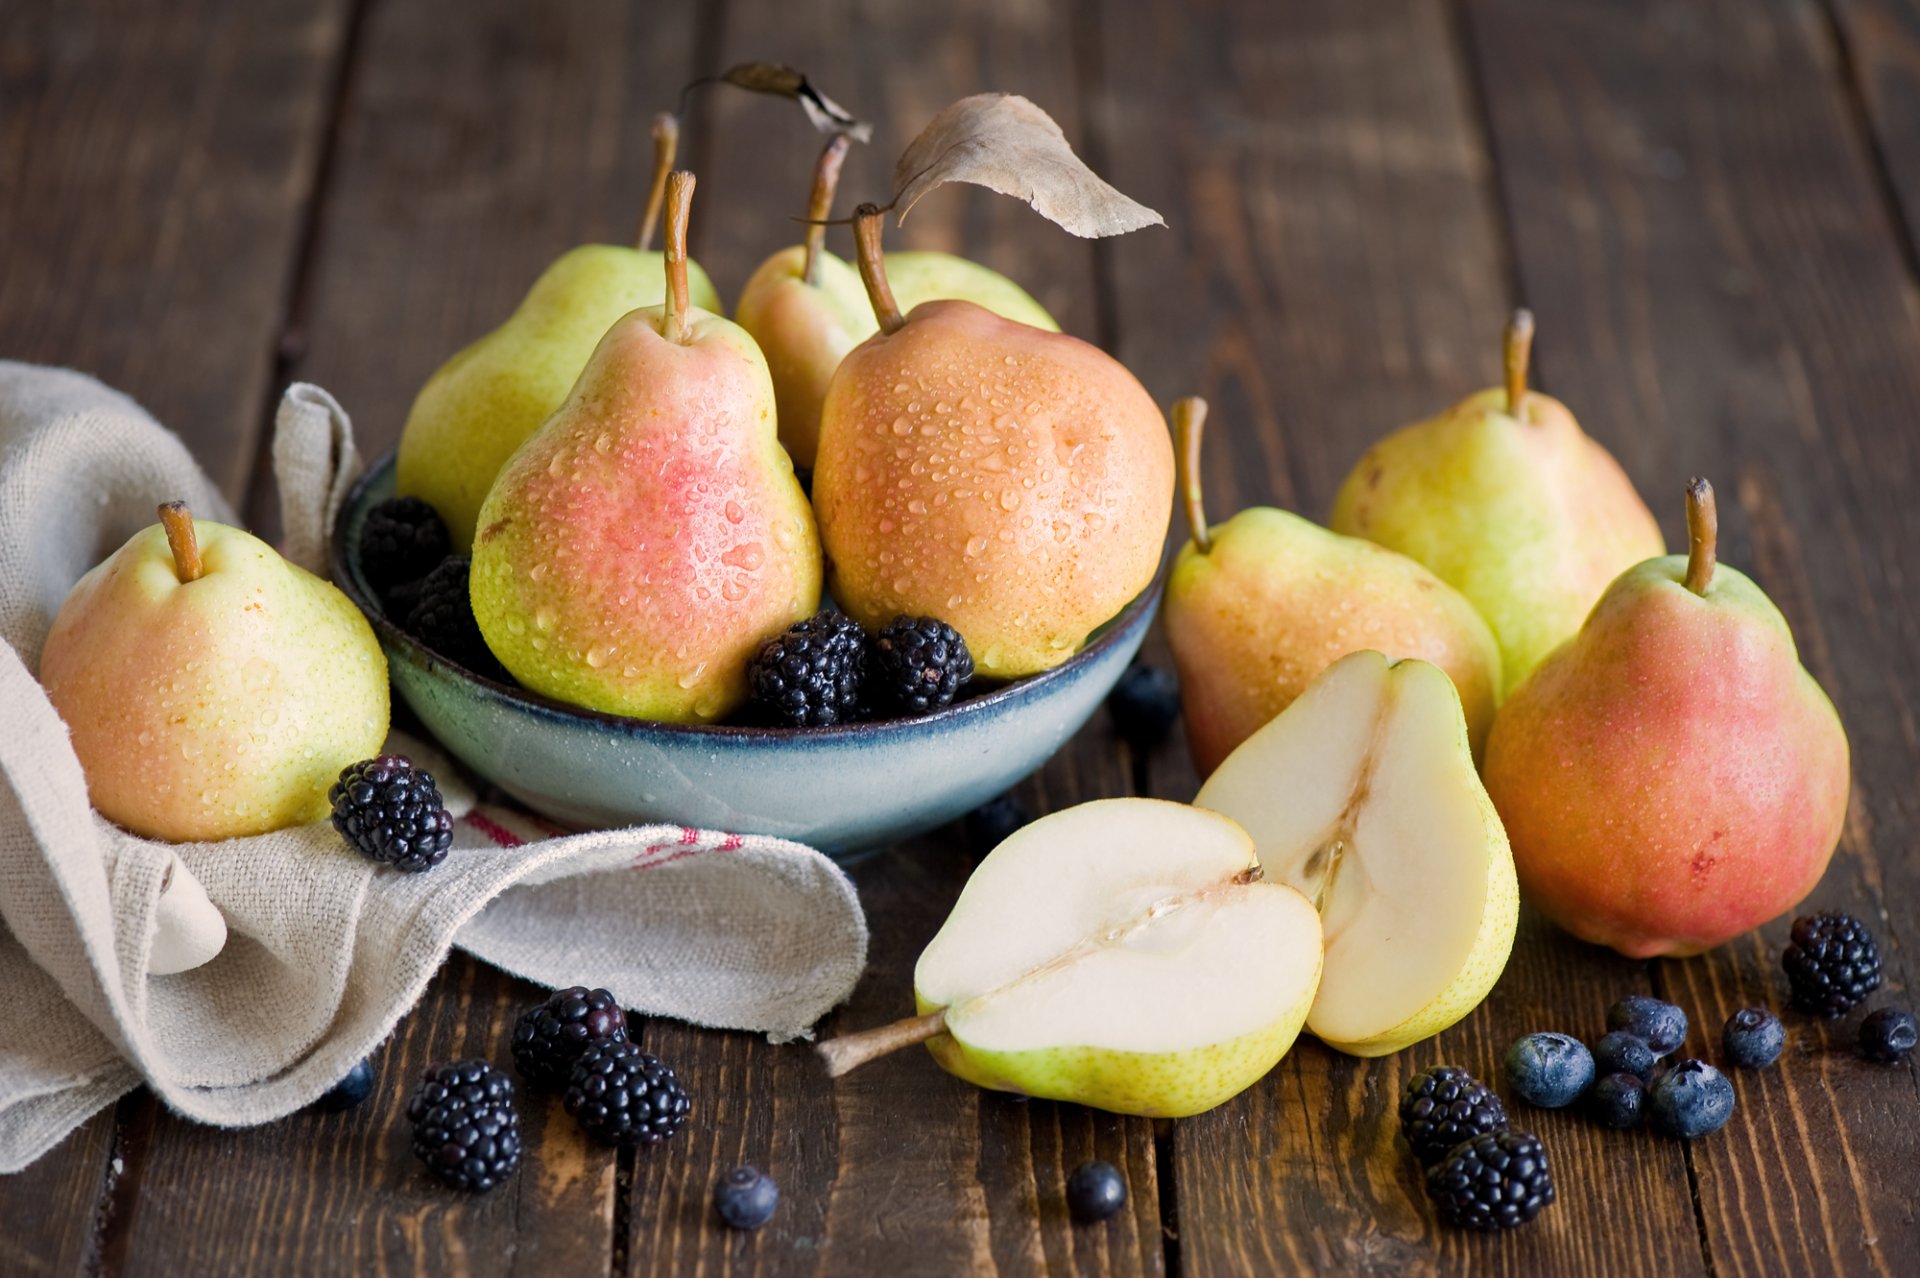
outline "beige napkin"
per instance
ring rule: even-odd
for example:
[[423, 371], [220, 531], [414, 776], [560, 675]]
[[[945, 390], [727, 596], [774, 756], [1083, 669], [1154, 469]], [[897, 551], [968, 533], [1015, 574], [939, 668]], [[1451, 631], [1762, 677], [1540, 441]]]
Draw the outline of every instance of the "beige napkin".
[[[132, 836], [94, 815], [66, 729], [31, 675], [53, 616], [77, 576], [151, 521], [158, 501], [184, 497], [199, 514], [230, 520], [227, 506], [178, 441], [130, 400], [79, 374], [0, 361], [0, 751], [0, 1173], [24, 1168], [99, 1109], [143, 1082], [184, 1116], [231, 1127], [271, 1121], [311, 1102], [388, 1035], [454, 946], [544, 985], [602, 984], [639, 1012], [793, 1039], [849, 993], [864, 964], [868, 933], [852, 884], [830, 859], [790, 841], [656, 826], [562, 836], [517, 811], [472, 803], [456, 775], [438, 770], [459, 819], [453, 855], [429, 874], [405, 875], [371, 865], [322, 824], [220, 843], [167, 845]], [[327, 529], [358, 466], [346, 417], [322, 389], [295, 384], [281, 403], [273, 449], [291, 559], [323, 572]], [[155, 975], [153, 948], [165, 901], [198, 883], [224, 917], [229, 936], [210, 963], [177, 974]]]

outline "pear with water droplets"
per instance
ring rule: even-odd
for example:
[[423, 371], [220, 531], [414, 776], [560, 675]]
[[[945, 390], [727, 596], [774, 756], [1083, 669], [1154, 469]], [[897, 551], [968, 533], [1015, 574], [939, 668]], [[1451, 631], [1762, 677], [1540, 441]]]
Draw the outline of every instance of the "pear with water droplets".
[[1134, 377], [1112, 357], [1079, 339], [1021, 324], [964, 300], [927, 301], [902, 317], [887, 281], [880, 248], [880, 211], [864, 205], [855, 216], [861, 272], [881, 326], [878, 333], [846, 356], [830, 383], [823, 411], [812, 489], [834, 597], [857, 621], [876, 627], [901, 614], [938, 616], [962, 633], [982, 675], [1004, 679], [1035, 673], [1065, 662], [1094, 630], [1148, 586], [1157, 570], [1170, 517], [1174, 480], [1173, 449], [1160, 411]]
[[745, 666], [760, 643], [816, 610], [821, 588], [821, 552], [810, 511], [776, 435], [773, 392], [765, 362], [749, 335], [724, 318], [689, 306], [685, 254], [686, 220], [694, 183], [691, 174], [674, 173], [668, 189], [667, 303], [630, 312], [606, 333], [564, 404], [509, 460], [481, 510], [469, 582], [475, 617], [491, 650], [521, 683], [537, 692], [599, 711], [673, 722], [713, 722], [745, 700]]

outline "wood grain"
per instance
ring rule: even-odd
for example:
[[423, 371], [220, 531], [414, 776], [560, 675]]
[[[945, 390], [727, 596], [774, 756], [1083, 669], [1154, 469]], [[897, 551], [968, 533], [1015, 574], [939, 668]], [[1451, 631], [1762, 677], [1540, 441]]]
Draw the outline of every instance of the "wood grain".
[[1861, 112], [1874, 165], [1902, 222], [1909, 261], [1920, 261], [1920, 133], [1920, 5], [1913, 0], [1825, 0], [1833, 18], [1842, 65], [1839, 73], [1851, 104]]
[[[1400, 3], [1388, 14], [1333, 3], [1266, 7], [1165, 5], [1105, 7], [1097, 119], [1118, 185], [1168, 212], [1173, 234], [1118, 242], [1109, 251], [1120, 353], [1162, 400], [1197, 390], [1215, 404], [1205, 476], [1215, 519], [1246, 505], [1276, 503], [1319, 517], [1352, 460], [1376, 437], [1498, 379], [1497, 336], [1509, 303], [1498, 216], [1469, 80], [1442, 4]], [[1680, 1151], [1644, 1138], [1614, 1139], [1573, 1115], [1517, 1109], [1516, 1120], [1543, 1136], [1567, 1191], [1536, 1225], [1498, 1242], [1439, 1230], [1396, 1126], [1398, 1091], [1416, 1069], [1457, 1063], [1496, 1083], [1505, 1044], [1529, 1029], [1558, 1028], [1589, 1037], [1618, 993], [1647, 988], [1644, 967], [1569, 941], [1529, 916], [1503, 980], [1485, 1005], [1453, 1029], [1396, 1057], [1360, 1062], [1304, 1040], [1271, 1077], [1217, 1111], [1174, 1125], [1180, 1271], [1192, 1275], [1316, 1272], [1701, 1272], [1703, 1265]], [[1154, 786], [1169, 797], [1190, 798], [1194, 779], [1175, 763], [1156, 768]], [[1619, 1238], [1608, 1223], [1624, 1216], [1637, 1222], [1630, 1238]]]
[[79, 1272], [98, 1251], [99, 1231], [106, 1223], [102, 1215], [103, 1199], [110, 1181], [115, 1125], [111, 1106], [78, 1128], [63, 1144], [21, 1173], [0, 1178], [0, 1274], [31, 1276], [67, 1275]]
[[[1738, 495], [1721, 517], [1722, 560], [1749, 571], [1787, 615], [1808, 668], [1832, 696], [1853, 740], [1854, 802], [1839, 854], [1809, 904], [1850, 909], [1877, 928], [1890, 973], [1884, 1003], [1911, 998], [1916, 825], [1910, 787], [1920, 764], [1912, 654], [1920, 607], [1905, 567], [1920, 533], [1911, 493], [1920, 456], [1920, 348], [1903, 248], [1853, 120], [1829, 26], [1805, 3], [1544, 6], [1477, 0], [1469, 9], [1522, 283], [1538, 315], [1556, 388], [1594, 424], [1629, 439], [1630, 466], [1675, 537], [1684, 478], [1705, 473]], [[1702, 1224], [1718, 1273], [1904, 1272], [1920, 1238], [1911, 1203], [1919, 1181], [1915, 1125], [1889, 1118], [1915, 1103], [1913, 1069], [1874, 1069], [1852, 1056], [1850, 1024], [1827, 1028], [1792, 1017], [1793, 1049], [1778, 1070], [1737, 1079], [1741, 1105], [1727, 1131], [1689, 1148]], [[1661, 963], [1659, 980], [1696, 1018], [1695, 1051], [1740, 1004], [1779, 1005], [1777, 957], [1786, 929], [1778, 923], [1695, 961]]]
[[0, 311], [0, 352], [7, 357], [74, 366], [133, 396], [182, 437], [227, 494], [238, 499], [248, 481], [280, 325], [350, 5], [345, 1], [188, 0], [162, 6], [27, 2], [0, 10]]

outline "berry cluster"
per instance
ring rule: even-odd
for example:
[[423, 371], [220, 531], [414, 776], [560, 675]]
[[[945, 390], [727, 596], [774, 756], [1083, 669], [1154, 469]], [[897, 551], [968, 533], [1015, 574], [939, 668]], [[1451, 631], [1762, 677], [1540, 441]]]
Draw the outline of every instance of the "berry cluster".
[[922, 715], [950, 704], [974, 674], [974, 662], [962, 636], [949, 624], [930, 617], [898, 617], [871, 637], [850, 616], [829, 611], [801, 621], [762, 645], [748, 665], [749, 715], [757, 721], [784, 727], [821, 727], [873, 719]]
[[1462, 1068], [1438, 1065], [1412, 1077], [1402, 1094], [1398, 1112], [1401, 1133], [1425, 1171], [1425, 1188], [1444, 1224], [1486, 1232], [1508, 1229], [1530, 1221], [1555, 1200], [1555, 1186], [1546, 1150], [1536, 1135], [1510, 1127], [1503, 1103], [1491, 1089]]
[[[1542, 1032], [1525, 1035], [1510, 1045], [1503, 1062], [1508, 1083], [1519, 1100], [1539, 1108], [1562, 1108], [1580, 1102], [1595, 1121], [1611, 1129], [1632, 1128], [1646, 1121], [1670, 1135], [1691, 1139], [1716, 1131], [1728, 1121], [1734, 1108], [1733, 1085], [1719, 1069], [1696, 1057], [1665, 1063], [1686, 1042], [1688, 1016], [1677, 1006], [1647, 995], [1628, 995], [1606, 1010], [1607, 1031], [1589, 1045], [1563, 1033]], [[1735, 1034], [1755, 1066], [1770, 1063], [1763, 1050], [1768, 1020], [1776, 1031], [1779, 1023], [1757, 1008]]]
[[445, 860], [452, 844], [452, 820], [432, 775], [401, 755], [384, 755], [347, 766], [329, 791], [332, 824], [348, 843], [370, 859], [409, 874], [430, 870]]
[[468, 586], [470, 557], [454, 554], [447, 526], [429, 504], [414, 496], [386, 500], [371, 508], [362, 524], [359, 542], [359, 569], [377, 596], [384, 614], [438, 656], [486, 678], [505, 683], [510, 680], [483, 640], [472, 610]]

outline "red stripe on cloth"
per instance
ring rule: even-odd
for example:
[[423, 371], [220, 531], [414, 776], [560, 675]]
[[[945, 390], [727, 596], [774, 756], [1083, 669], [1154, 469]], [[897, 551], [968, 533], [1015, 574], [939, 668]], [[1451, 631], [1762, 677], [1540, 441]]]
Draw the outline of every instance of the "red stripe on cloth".
[[504, 848], [513, 848], [523, 846], [525, 841], [509, 830], [483, 815], [476, 809], [468, 813], [464, 819], [497, 845]]

